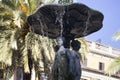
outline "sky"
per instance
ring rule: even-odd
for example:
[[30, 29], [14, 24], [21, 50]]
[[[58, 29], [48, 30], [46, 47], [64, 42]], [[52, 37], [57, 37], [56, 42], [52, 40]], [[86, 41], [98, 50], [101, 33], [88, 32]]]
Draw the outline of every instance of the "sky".
[[119, 10], [120, 6], [120, 0], [75, 0], [75, 2], [82, 3], [93, 9], [97, 10], [103, 13], [104, 17], [103, 24], [103, 28], [100, 30], [87, 36], [88, 37], [84, 37], [87, 38], [89, 40], [94, 41], [98, 41], [96, 42], [100, 41], [101, 44], [103, 44], [116, 48], [120, 49], [120, 41], [117, 41], [112, 38], [115, 33], [119, 31], [120, 31], [120, 8]]

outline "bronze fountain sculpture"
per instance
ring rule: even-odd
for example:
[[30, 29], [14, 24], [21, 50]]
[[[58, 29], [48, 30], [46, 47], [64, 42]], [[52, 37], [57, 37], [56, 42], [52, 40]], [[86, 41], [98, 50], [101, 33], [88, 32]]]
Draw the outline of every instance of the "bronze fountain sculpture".
[[[101, 29], [102, 27], [102, 22], [104, 17], [102, 13], [98, 11], [92, 9], [83, 4], [75, 3], [68, 5], [47, 5], [43, 6], [37, 10], [34, 14], [28, 17], [27, 22], [30, 24], [32, 32], [33, 32], [40, 35], [46, 36], [50, 38], [57, 39], [58, 43], [58, 44], [56, 47], [56, 52], [55, 59], [52, 70], [52, 80], [80, 80], [81, 74], [81, 68], [79, 56], [78, 57], [77, 51], [79, 50], [80, 46], [80, 42], [74, 39], [76, 38], [83, 37], [95, 32]], [[68, 48], [70, 48], [70, 43], [71, 45], [73, 50], [72, 51]]]

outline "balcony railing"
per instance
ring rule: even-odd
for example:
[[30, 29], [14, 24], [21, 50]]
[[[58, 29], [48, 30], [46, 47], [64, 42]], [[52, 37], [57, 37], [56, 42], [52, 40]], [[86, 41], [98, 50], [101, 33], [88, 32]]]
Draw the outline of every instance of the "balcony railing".
[[94, 50], [105, 52], [107, 54], [111, 54], [115, 55], [120, 56], [120, 49], [113, 48], [110, 46], [109, 46], [95, 42], [87, 40], [86, 39], [87, 44], [90, 48], [91, 49], [96, 49]]

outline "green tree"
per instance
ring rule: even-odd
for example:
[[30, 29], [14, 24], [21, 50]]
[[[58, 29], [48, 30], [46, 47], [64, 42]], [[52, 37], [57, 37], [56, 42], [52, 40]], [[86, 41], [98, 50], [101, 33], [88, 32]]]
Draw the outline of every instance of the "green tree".
[[[113, 75], [120, 71], [120, 57], [118, 57], [112, 62], [111, 63], [106, 72], [108, 75]], [[120, 32], [117, 32], [113, 37], [114, 40], [120, 40]]]
[[[40, 0], [6, 0], [2, 0], [0, 3], [0, 12], [1, 10], [0, 17], [0, 23], [1, 21], [0, 28], [0, 61], [2, 65], [0, 66], [3, 66], [4, 64], [5, 74], [4, 79], [9, 79], [9, 76], [15, 73], [16, 75], [17, 73], [17, 69], [19, 69], [18, 73], [19, 75], [19, 71], [22, 71], [23, 73], [23, 66], [24, 68], [24, 72], [26, 72], [30, 73], [31, 76], [32, 74], [31, 70], [30, 72], [30, 67], [38, 67], [37, 64], [35, 65], [31, 64], [31, 66], [29, 63], [37, 63], [38, 58], [36, 58], [37, 54], [39, 54], [37, 51], [35, 54], [36, 44], [41, 41], [39, 41], [41, 37], [32, 33], [33, 32], [29, 32], [29, 27], [27, 23], [26, 24], [27, 17], [33, 13], [43, 2]], [[44, 49], [45, 47], [40, 48], [44, 51]], [[33, 62], [29, 60], [33, 59]], [[19, 80], [17, 78], [16, 76], [16, 80]], [[35, 36], [31, 38], [31, 36]], [[40, 38], [36, 38], [36, 36], [38, 37]], [[47, 38], [46, 40], [48, 40]], [[39, 45], [38, 47], [40, 47]], [[46, 61], [48, 61], [47, 59]], [[20, 75], [22, 75], [21, 73]], [[37, 39], [39, 40], [36, 40]], [[31, 49], [32, 48], [34, 49]], [[37, 73], [37, 70], [36, 71]]]
[[[54, 39], [50, 39], [46, 37], [41, 36], [31, 32], [29, 28], [29, 25], [26, 21], [28, 16], [34, 13], [39, 6], [43, 4], [46, 4], [54, 2], [54, 0], [47, 0], [47, 2], [46, 2], [42, 0], [1, 0], [0, 3], [0, 67], [4, 69], [4, 80], [9, 80], [13, 74], [17, 78], [14, 80], [20, 80], [19, 76], [25, 74], [26, 79], [29, 80], [34, 80], [35, 77], [38, 78], [40, 77], [38, 76], [41, 72], [45, 72], [48, 77], [50, 77], [50, 67], [54, 59], [55, 54], [54, 49], [55, 45], [56, 47], [56, 42]], [[79, 39], [82, 43], [83, 44], [82, 51], [82, 60], [86, 58], [85, 57], [84, 53], [88, 53], [85, 51], [88, 51], [87, 46], [88, 45], [84, 45], [85, 43], [83, 39]], [[64, 3], [69, 3], [69, 1], [71, 2], [72, 0], [61, 0], [57, 2]], [[35, 73], [37, 75], [32, 75]]]

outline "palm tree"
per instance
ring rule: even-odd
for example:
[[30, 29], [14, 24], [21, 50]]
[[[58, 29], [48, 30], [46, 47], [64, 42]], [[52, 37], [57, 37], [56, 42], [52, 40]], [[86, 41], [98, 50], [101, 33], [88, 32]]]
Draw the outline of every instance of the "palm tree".
[[109, 76], [113, 75], [120, 71], [120, 57], [117, 58], [111, 63], [106, 72]]
[[[54, 49], [55, 45], [56, 47], [56, 42], [54, 39], [50, 39], [46, 37], [41, 36], [34, 33], [29, 30], [29, 26], [26, 21], [28, 16], [34, 13], [37, 8], [41, 5], [45, 3], [43, 0], [1, 0], [0, 3], [0, 67], [4, 69], [4, 80], [10, 80], [10, 79], [14, 74], [14, 80], [23, 80], [23, 75], [26, 79], [27, 80], [35, 80], [35, 76], [37, 80], [38, 77], [39, 79], [39, 74], [44, 72], [46, 76], [50, 77], [50, 73], [51, 71], [50, 67], [54, 59], [55, 54]], [[84, 51], [86, 54], [87, 49], [85, 43], [83, 39], [79, 39], [82, 43], [83, 44], [82, 51], [82, 58], [85, 58]], [[61, 0], [57, 2], [63, 3], [71, 1], [72, 3], [72, 0]], [[47, 0], [46, 4], [47, 3], [51, 3], [55, 1], [53, 0]]]
[[[106, 72], [108, 75], [112, 75], [115, 74], [120, 71], [120, 56], [118, 57], [112, 62], [111, 63]], [[113, 37], [113, 39], [118, 40], [120, 40], [120, 32], [117, 32]]]
[[[0, 57], [0, 62], [5, 65], [5, 72], [7, 71], [5, 78], [7, 79], [9, 75], [8, 72], [9, 70], [11, 74], [18, 73], [19, 75], [19, 71], [22, 71], [23, 74], [23, 70], [22, 68], [24, 65], [24, 69], [25, 71], [30, 72], [29, 68], [28, 68], [27, 69], [26, 65], [28, 66], [28, 62], [30, 62], [30, 60], [28, 61], [29, 58], [27, 57], [30, 56], [26, 53], [31, 53], [25, 48], [29, 45], [25, 45], [26, 36], [28, 33], [28, 25], [26, 23], [27, 16], [31, 15], [36, 9], [40, 4], [41, 6], [42, 2], [41, 0], [37, 1], [31, 0], [2, 0], [0, 3], [1, 4], [0, 7], [1, 11], [0, 16], [1, 17], [0, 20], [2, 24], [0, 26]], [[16, 78], [15, 80], [20, 80]]]

